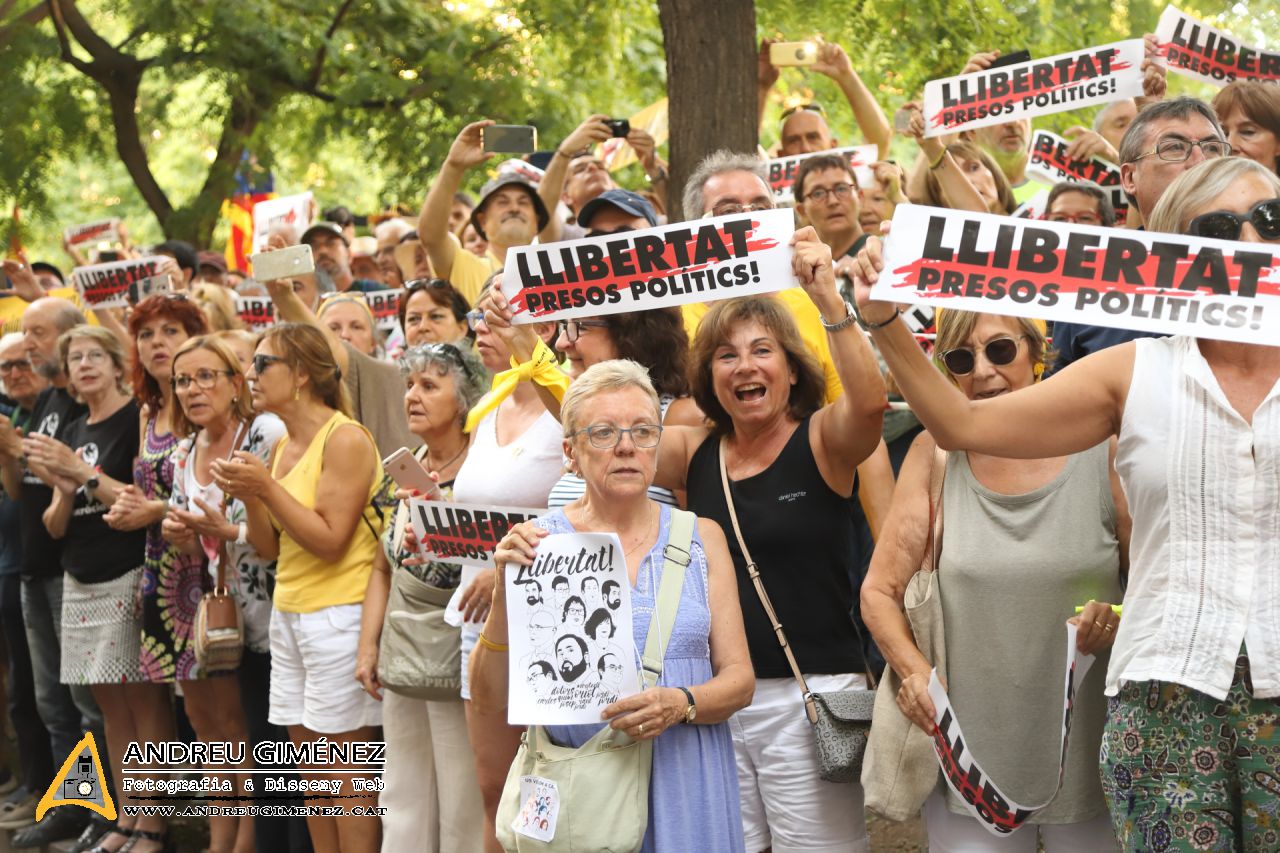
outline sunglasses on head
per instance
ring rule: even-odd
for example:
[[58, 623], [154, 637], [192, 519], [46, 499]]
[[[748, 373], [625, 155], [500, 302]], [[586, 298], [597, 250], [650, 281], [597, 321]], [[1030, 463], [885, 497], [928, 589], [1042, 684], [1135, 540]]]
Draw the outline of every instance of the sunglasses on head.
[[1239, 240], [1244, 222], [1251, 222], [1261, 238], [1268, 241], [1280, 239], [1280, 197], [1256, 203], [1244, 216], [1228, 211], [1213, 211], [1197, 216], [1190, 221], [1188, 228], [1189, 233], [1196, 236], [1228, 240]]
[[406, 293], [412, 293], [419, 290], [434, 289], [443, 289], [451, 287], [451, 283], [445, 279], [435, 278], [420, 278], [407, 281], [404, 286]]
[[[1002, 336], [987, 342], [982, 348], [988, 362], [996, 367], [1009, 364], [1016, 358], [1022, 337]], [[976, 354], [974, 348], [960, 347], [943, 353], [941, 359], [948, 372], [955, 376], [969, 375], [976, 368]]]
[[784, 120], [796, 113], [802, 111], [810, 111], [826, 117], [826, 112], [823, 106], [818, 103], [809, 103], [807, 104], [798, 105], [785, 109], [780, 118]]

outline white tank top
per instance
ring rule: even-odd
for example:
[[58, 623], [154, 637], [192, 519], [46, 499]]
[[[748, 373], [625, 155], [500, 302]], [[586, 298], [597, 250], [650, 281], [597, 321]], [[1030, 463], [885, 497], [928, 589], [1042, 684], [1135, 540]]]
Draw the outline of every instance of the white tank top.
[[513, 441], [505, 445], [497, 444], [496, 411], [486, 416], [476, 427], [476, 435], [467, 456], [454, 481], [453, 499], [460, 503], [538, 508], [546, 507], [549, 493], [561, 474], [563, 429], [556, 419], [544, 411], [535, 422]]

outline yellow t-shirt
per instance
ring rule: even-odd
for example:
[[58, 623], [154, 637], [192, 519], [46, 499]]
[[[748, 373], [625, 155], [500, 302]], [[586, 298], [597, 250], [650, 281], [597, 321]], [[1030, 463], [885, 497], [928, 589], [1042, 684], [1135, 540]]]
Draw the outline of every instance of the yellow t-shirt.
[[486, 280], [503, 266], [503, 262], [487, 250], [484, 259], [463, 248], [455, 236], [450, 233], [449, 237], [455, 248], [453, 267], [447, 273], [437, 270], [437, 274], [451, 283], [455, 290], [463, 296], [470, 304], [474, 304]]
[[[375, 449], [376, 468], [362, 517], [342, 558], [333, 562], [325, 561], [306, 550], [283, 529], [280, 535], [280, 549], [277, 562], [274, 606], [283, 612], [307, 613], [333, 606], [363, 602], [382, 524], [371, 502], [382, 480], [383, 470]], [[326, 425], [317, 433], [299, 461], [282, 477], [275, 475], [281, 453], [290, 439], [287, 433], [278, 443], [272, 466], [272, 475], [289, 494], [303, 506], [314, 510], [326, 443], [333, 430], [344, 424], [356, 424], [368, 435], [365, 427], [336, 411]]]
[[[0, 296], [0, 335], [21, 331], [21, 320], [29, 303], [16, 295]], [[84, 312], [84, 305], [77, 291], [72, 287], [53, 288], [46, 292], [46, 296], [68, 299]], [[86, 316], [90, 324], [97, 325], [97, 321], [91, 312], [86, 312]]]
[[[830, 403], [842, 395], [843, 391], [830, 351], [826, 332], [822, 325], [819, 312], [801, 287], [793, 287], [770, 294], [781, 302], [788, 309], [796, 323], [801, 337], [822, 368], [826, 387], [825, 403]], [[681, 306], [685, 326], [690, 342], [694, 339], [699, 325], [710, 307], [708, 303], [688, 303]]]

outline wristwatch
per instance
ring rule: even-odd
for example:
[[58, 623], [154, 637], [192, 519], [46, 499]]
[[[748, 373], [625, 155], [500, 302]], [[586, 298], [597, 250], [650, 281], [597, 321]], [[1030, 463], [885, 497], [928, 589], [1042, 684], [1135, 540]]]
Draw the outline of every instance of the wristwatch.
[[90, 492], [95, 491], [99, 488], [101, 483], [100, 478], [96, 472], [95, 472], [86, 480], [83, 487], [86, 494]]
[[834, 332], [839, 331], [852, 325], [856, 322], [858, 317], [855, 307], [845, 300], [844, 305], [846, 312], [846, 317], [839, 321], [835, 322], [828, 322], [820, 313], [819, 318], [822, 325], [827, 332]]
[[696, 704], [693, 696], [690, 690], [685, 687], [678, 687], [685, 694], [688, 704], [684, 714], [682, 722], [691, 724], [695, 721], [697, 712]]

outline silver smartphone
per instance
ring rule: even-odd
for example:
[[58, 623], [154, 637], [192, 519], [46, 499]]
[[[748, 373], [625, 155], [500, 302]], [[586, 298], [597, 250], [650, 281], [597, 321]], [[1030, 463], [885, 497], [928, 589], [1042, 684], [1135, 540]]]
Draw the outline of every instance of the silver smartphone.
[[534, 127], [526, 125], [490, 125], [482, 128], [482, 147], [485, 152], [520, 153], [534, 153], [537, 149], [537, 133]]
[[252, 254], [250, 258], [253, 268], [254, 279], [260, 282], [293, 277], [314, 272], [315, 268], [311, 245], [301, 244], [283, 249]]
[[402, 447], [391, 454], [383, 460], [383, 468], [402, 489], [419, 491], [424, 499], [433, 500], [440, 500], [442, 496], [436, 483], [410, 450]]

